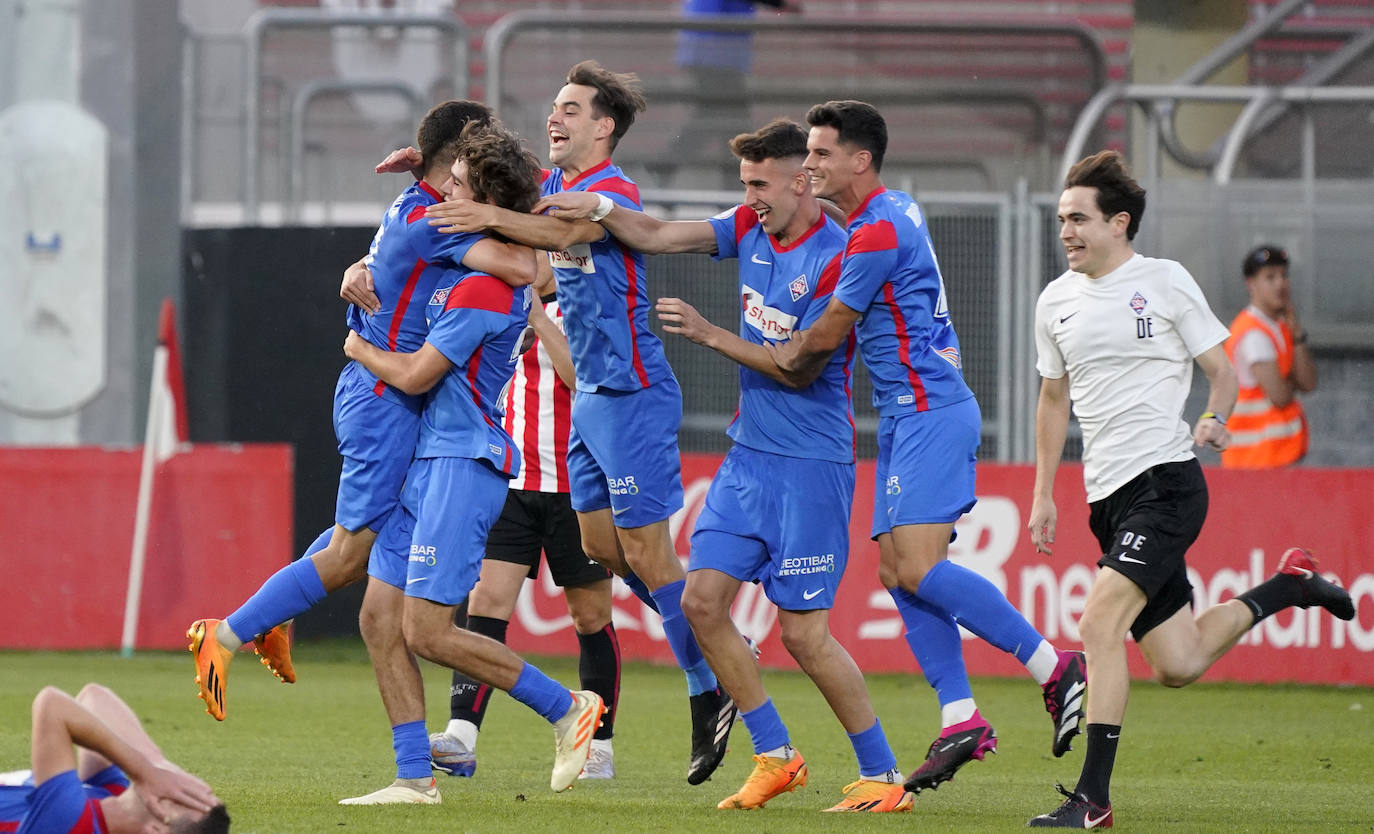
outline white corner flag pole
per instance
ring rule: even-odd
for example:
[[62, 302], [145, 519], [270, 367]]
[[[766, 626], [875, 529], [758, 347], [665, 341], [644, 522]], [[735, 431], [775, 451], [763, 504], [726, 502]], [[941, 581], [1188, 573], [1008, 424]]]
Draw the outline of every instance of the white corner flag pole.
[[121, 642], [121, 655], [125, 657], [133, 656], [143, 580], [148, 528], [158, 452], [159, 440], [164, 429], [163, 423], [172, 417], [168, 413], [165, 391], [169, 349], [160, 343], [155, 349], [146, 428], [137, 498], [134, 535], [131, 554]]

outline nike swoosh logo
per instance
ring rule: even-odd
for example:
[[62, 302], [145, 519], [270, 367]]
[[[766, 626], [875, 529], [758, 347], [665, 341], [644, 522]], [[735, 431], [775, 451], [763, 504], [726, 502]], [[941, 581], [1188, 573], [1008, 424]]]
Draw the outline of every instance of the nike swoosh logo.
[[1061, 324], [1064, 323], [1077, 314], [1080, 311], [1076, 311], [1068, 315], [1060, 318], [1059, 321]]
[[822, 593], [824, 589], [817, 589], [813, 591], [804, 591], [802, 595], [804, 600], [810, 600]]
[[751, 254], [751, 261], [756, 264], [765, 265], [772, 265], [771, 262], [760, 259], [757, 253]]
[[613, 516], [618, 516], [626, 512], [631, 508], [628, 507], [617, 509], [612, 509]]
[[1113, 734], [1109, 733], [1106, 736], [1106, 738], [1111, 739], [1116, 739], [1120, 737], [1120, 733]]
[[1094, 819], [1090, 814], [1085, 813], [1084, 820], [1084, 828], [1095, 828], [1112, 814], [1109, 808], [1107, 811], [1100, 816]]
[[411, 578], [407, 580], [407, 586], [417, 582], [425, 581], [430, 577], [418, 577], [416, 578]]
[[1142, 560], [1128, 556], [1124, 553], [1118, 555], [1117, 559], [1120, 561], [1144, 565], [1149, 564]]

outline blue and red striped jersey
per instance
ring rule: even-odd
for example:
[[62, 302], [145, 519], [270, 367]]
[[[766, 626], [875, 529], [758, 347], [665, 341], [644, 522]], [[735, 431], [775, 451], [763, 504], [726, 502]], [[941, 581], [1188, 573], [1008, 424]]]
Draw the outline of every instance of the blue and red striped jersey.
[[122, 794], [129, 786], [128, 780], [118, 768], [108, 767], [84, 784], [73, 769], [56, 775], [35, 788], [31, 780], [19, 785], [0, 786], [0, 832], [18, 832], [26, 834], [105, 834], [108, 830], [100, 803], [101, 799]]
[[927, 225], [918, 204], [906, 193], [878, 188], [848, 218], [849, 236], [835, 297], [863, 315], [857, 327], [861, 352], [874, 386], [873, 403], [880, 416], [891, 416], [946, 406], [974, 396], [964, 380], [958, 340], [950, 316], [944, 285]]
[[[738, 258], [740, 311], [739, 335], [754, 344], [775, 344], [789, 340], [794, 332], [810, 327], [825, 309], [838, 282], [846, 233], [823, 214], [804, 235], [784, 248], [765, 232], [753, 208], [738, 206], [710, 221], [717, 236], [717, 258]], [[739, 409], [727, 432], [735, 442], [756, 450], [793, 457], [816, 458], [843, 463], [855, 460], [855, 430], [851, 399], [851, 377], [857, 341], [852, 331], [848, 339], [836, 350], [818, 378], [803, 389], [792, 389], [742, 365], [739, 370], [740, 388]]]
[[[410, 187], [393, 202], [376, 232], [365, 261], [371, 272], [382, 310], [372, 315], [353, 305], [349, 305], [346, 316], [348, 326], [378, 348], [391, 351], [415, 352], [424, 341], [427, 331], [425, 306], [445, 270], [458, 268], [465, 253], [483, 236], [475, 234], [441, 234], [426, 221], [425, 208], [443, 200], [443, 195], [421, 180]], [[387, 396], [409, 405], [415, 405], [414, 399], [378, 382], [375, 389], [379, 395]]]
[[[578, 245], [548, 254], [558, 280], [557, 297], [565, 318], [565, 328], [576, 373], [578, 390], [591, 392], [600, 389], [635, 391], [672, 376], [661, 342], [649, 327], [650, 302], [645, 280], [644, 254], [628, 249], [608, 234], [599, 242]], [[546, 196], [562, 191], [590, 191], [602, 194], [621, 206], [641, 210], [638, 187], [607, 160], [565, 183], [561, 169], [546, 171], [541, 191]]]
[[514, 288], [492, 276], [459, 269], [448, 274], [457, 281], [434, 291], [428, 301], [429, 332], [426, 341], [441, 352], [453, 365], [432, 390], [423, 413], [416, 458], [457, 457], [487, 460], [499, 471], [513, 478], [520, 468], [520, 452], [503, 426], [505, 396], [519, 356], [521, 338], [528, 321], [531, 293], [528, 287]]

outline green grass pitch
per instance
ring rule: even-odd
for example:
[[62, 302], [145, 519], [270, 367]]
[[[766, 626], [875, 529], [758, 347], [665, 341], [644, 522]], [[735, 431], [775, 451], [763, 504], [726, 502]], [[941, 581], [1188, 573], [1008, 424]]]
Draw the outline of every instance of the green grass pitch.
[[[237, 832], [658, 832], [1007, 831], [1059, 804], [1054, 782], [1074, 785], [1082, 759], [1082, 741], [1060, 761], [1049, 755], [1050, 727], [1037, 687], [1028, 680], [975, 680], [973, 693], [1000, 736], [1000, 754], [966, 766], [954, 781], [918, 797], [912, 814], [864, 817], [820, 814], [858, 774], [847, 739], [817, 692], [799, 672], [767, 671], [764, 681], [810, 768], [810, 784], [753, 812], [718, 812], [714, 804], [737, 788], [752, 766], [747, 732], [737, 724], [730, 753], [714, 778], [698, 788], [685, 784], [689, 725], [684, 683], [677, 670], [626, 663], [615, 742], [617, 778], [609, 783], [580, 783], [563, 795], [548, 791], [553, 742], [547, 723], [505, 696], [493, 700], [479, 746], [479, 766], [474, 780], [439, 776], [444, 803], [437, 807], [340, 807], [336, 800], [380, 788], [394, 777], [389, 728], [360, 642], [301, 643], [294, 653], [300, 681], [283, 686], [245, 653], [231, 667], [225, 723], [214, 722], [196, 698], [189, 654], [146, 653], [125, 660], [111, 653], [0, 652], [0, 770], [24, 767], [28, 760], [29, 701], [48, 682], [73, 692], [92, 679], [111, 686], [131, 703], [168, 756], [207, 779], [227, 803]], [[1199, 684], [1177, 691], [1138, 681], [1133, 691], [1113, 784], [1117, 827], [1127, 831], [1374, 831], [1374, 690], [1359, 688]], [[915, 768], [939, 727], [933, 694], [917, 675], [871, 675], [869, 689], [904, 772]], [[431, 729], [447, 720], [447, 671], [424, 663]], [[566, 683], [576, 683], [576, 661], [563, 658], [537, 658], [546, 671]]]

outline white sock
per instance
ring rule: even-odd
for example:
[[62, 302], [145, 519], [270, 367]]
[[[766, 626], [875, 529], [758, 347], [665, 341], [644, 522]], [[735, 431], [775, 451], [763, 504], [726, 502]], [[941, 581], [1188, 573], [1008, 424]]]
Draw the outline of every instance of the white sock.
[[948, 703], [941, 708], [941, 715], [942, 729], [964, 722], [972, 718], [977, 709], [975, 701], [971, 698], [967, 698]]
[[448, 724], [444, 733], [457, 739], [470, 751], [475, 752], [475, 748], [479, 731], [478, 727], [470, 721], [458, 719], [451, 719]]
[[901, 771], [895, 767], [886, 772], [869, 776], [860, 773], [860, 780], [869, 781], [883, 782], [889, 784], [901, 784], [904, 778]]
[[1027, 670], [1042, 687], [1048, 682], [1058, 663], [1058, 654], [1054, 647], [1046, 640], [1043, 639], [1025, 665]]
[[786, 760], [790, 760], [795, 754], [795, 749], [789, 744], [763, 752], [761, 755], [773, 758], [780, 758]]
[[233, 632], [226, 620], [221, 620], [215, 630], [215, 637], [220, 646], [232, 653], [236, 652], [243, 644]]
[[591, 749], [594, 751], [601, 751], [608, 755], [613, 754], [612, 743], [612, 739], [599, 739], [593, 738], [591, 742]]

